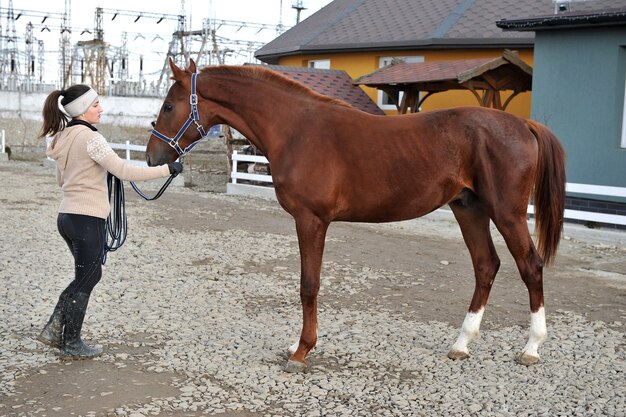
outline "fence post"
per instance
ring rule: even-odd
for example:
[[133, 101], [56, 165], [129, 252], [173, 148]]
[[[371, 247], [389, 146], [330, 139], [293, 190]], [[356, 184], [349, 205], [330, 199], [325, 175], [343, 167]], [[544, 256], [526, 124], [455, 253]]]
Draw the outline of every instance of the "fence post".
[[236, 176], [232, 174], [236, 174], [237, 170], [237, 160], [238, 151], [234, 150], [232, 154], [232, 164], [231, 179], [233, 184], [236, 184], [237, 182]]
[[126, 140], [126, 160], [130, 160], [131, 159], [130, 152], [130, 141], [128, 140]]

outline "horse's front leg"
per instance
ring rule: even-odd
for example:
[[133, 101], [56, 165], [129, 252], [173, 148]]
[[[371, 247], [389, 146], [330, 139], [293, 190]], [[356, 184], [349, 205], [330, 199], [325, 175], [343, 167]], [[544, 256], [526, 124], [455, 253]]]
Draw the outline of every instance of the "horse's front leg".
[[287, 363], [286, 372], [300, 372], [306, 368], [306, 355], [315, 347], [317, 339], [317, 300], [320, 284], [320, 275], [326, 232], [329, 225], [310, 213], [309, 215], [296, 217], [296, 224], [301, 260], [301, 274], [300, 293], [303, 315], [303, 324], [299, 342], [290, 348], [292, 354]]

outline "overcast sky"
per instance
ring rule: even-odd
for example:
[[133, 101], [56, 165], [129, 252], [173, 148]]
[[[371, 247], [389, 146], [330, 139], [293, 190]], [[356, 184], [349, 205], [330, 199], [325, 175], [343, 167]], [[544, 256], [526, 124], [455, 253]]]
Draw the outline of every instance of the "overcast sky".
[[[122, 32], [127, 32], [127, 46], [130, 54], [129, 63], [130, 77], [134, 79], [140, 55], [144, 55], [144, 75], [159, 73], [173, 33], [178, 23], [173, 19], [167, 19], [158, 24], [155, 19], [143, 17], [135, 21], [137, 17], [120, 15], [113, 20], [113, 10], [140, 11], [156, 14], [178, 15], [182, 13], [180, 1], [130, 0], [72, 0], [71, 7], [72, 45], [79, 41], [93, 39], [93, 32], [96, 7], [104, 7], [103, 27], [105, 41], [114, 49], [122, 45]], [[184, 0], [188, 30], [202, 30], [203, 19], [238, 21], [267, 24], [268, 28], [223, 26], [217, 29], [217, 35], [222, 38], [240, 41], [269, 42], [277, 36], [275, 26], [282, 22], [286, 28], [295, 25], [296, 11], [291, 7], [298, 0]], [[62, 22], [57, 18], [64, 12], [65, 0], [13, 0], [13, 10], [33, 10], [39, 13], [51, 12], [50, 17], [41, 24], [42, 17], [25, 14], [15, 21], [19, 52], [24, 50], [26, 24], [30, 21], [34, 24], [33, 36], [44, 42], [46, 79], [50, 81], [58, 79], [59, 33], [58, 28]], [[244, 51], [258, 49], [257, 43], [253, 46], [242, 46], [225, 58], [227, 64], [239, 64], [250, 61], [251, 52]], [[328, 4], [332, 0], [301, 0], [306, 9], [301, 12], [301, 21]], [[5, 35], [9, 25], [3, 9], [2, 31]], [[0, 0], [0, 8], [7, 9], [10, 0]], [[20, 66], [25, 64], [22, 56]]]

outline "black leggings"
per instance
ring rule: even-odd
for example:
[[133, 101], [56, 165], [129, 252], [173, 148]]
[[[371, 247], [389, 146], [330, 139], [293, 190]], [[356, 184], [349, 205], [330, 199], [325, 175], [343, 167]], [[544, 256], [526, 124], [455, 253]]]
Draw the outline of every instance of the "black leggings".
[[64, 292], [71, 297], [77, 293], [81, 293], [90, 294], [96, 284], [100, 281], [102, 274], [102, 258], [104, 250], [105, 236], [105, 220], [100, 218], [89, 216], [76, 214], [60, 213], [57, 220], [57, 224], [59, 232], [67, 244], [74, 258], [75, 272], [75, 276], [73, 281], [69, 285]]

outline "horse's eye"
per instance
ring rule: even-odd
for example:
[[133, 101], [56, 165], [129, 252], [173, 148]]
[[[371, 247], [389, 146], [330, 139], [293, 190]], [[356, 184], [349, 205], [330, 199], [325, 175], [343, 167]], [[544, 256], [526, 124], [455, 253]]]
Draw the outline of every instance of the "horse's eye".
[[173, 107], [171, 107], [173, 106], [169, 104], [165, 104], [163, 105], [163, 109], [166, 113], [167, 112], [171, 111]]

